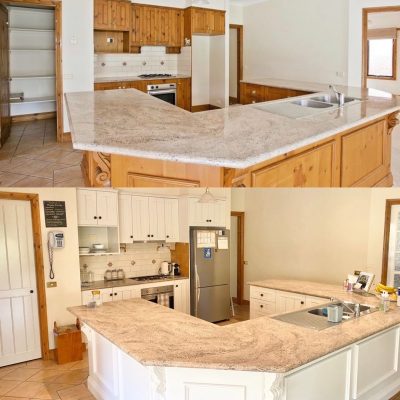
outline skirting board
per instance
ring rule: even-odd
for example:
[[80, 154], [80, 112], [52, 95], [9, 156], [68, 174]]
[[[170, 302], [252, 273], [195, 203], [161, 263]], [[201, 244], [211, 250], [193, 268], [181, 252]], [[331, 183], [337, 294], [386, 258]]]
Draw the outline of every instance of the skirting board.
[[56, 112], [46, 112], [48, 113], [28, 114], [16, 116], [12, 116], [12, 123], [29, 122], [33, 121], [51, 119], [55, 119], [56, 117]]
[[212, 110], [219, 109], [221, 108], [210, 104], [205, 104], [203, 105], [192, 106], [191, 110], [193, 113], [207, 111]]

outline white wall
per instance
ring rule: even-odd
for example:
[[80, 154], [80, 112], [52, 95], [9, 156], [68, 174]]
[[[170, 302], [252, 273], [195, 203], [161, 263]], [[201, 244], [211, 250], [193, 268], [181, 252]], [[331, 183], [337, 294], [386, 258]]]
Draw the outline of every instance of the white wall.
[[226, 93], [229, 98], [229, 92], [225, 93], [227, 88], [229, 91], [229, 85], [226, 85], [226, 78], [228, 77], [227, 68], [229, 72], [229, 59], [225, 58], [226, 54], [225, 48], [227, 39], [229, 35], [224, 36], [216, 36], [210, 38], [210, 80], [209, 84], [210, 90], [210, 104], [221, 108], [225, 107], [226, 99]]
[[400, 189], [332, 189], [328, 190], [318, 189], [254, 189], [250, 190], [232, 190], [232, 210], [245, 211], [245, 287], [245, 298], [248, 299], [248, 287], [246, 283], [250, 281], [271, 278], [289, 278], [341, 284], [346, 275], [356, 269], [362, 269], [373, 272], [376, 276], [375, 283], [380, 282], [381, 272], [385, 207], [386, 199], [400, 197]]
[[210, 104], [210, 37], [204, 36], [193, 36], [192, 41], [192, 106]]
[[[63, 2], [62, 21], [63, 27], [62, 38], [63, 76], [64, 92], [91, 91], [93, 90], [94, 73], [93, 62], [94, 53], [93, 46], [93, 0], [68, 0]], [[66, 110], [64, 106], [64, 131], [68, 132], [70, 129]]]
[[237, 297], [237, 256], [238, 244], [237, 240], [238, 228], [238, 217], [231, 217], [230, 241], [230, 297]]
[[244, 7], [244, 78], [264, 77], [279, 78], [326, 83], [347, 83], [346, 76], [347, 62], [348, 0], [268, 0], [264, 2]]
[[237, 81], [238, 71], [237, 64], [238, 60], [237, 43], [238, 37], [237, 33], [238, 33], [236, 29], [230, 29], [229, 32], [230, 47], [229, 66], [229, 77], [230, 75], [229, 84], [229, 96], [237, 99]]
[[348, 48], [348, 84], [351, 86], [361, 86], [362, 76], [362, 9], [372, 7], [397, 6], [400, 4], [398, 0], [352, 0], [348, 2], [349, 11]]
[[[76, 189], [72, 188], [68, 189], [64, 188], [60, 189], [48, 188], [11, 188], [12, 192], [34, 193], [39, 195], [43, 253], [46, 282], [50, 281], [49, 276], [49, 264], [47, 246], [47, 232], [55, 229], [45, 227], [43, 204], [44, 200], [62, 201], [66, 201], [67, 221], [67, 228], [62, 228], [56, 229], [64, 232], [65, 236], [65, 249], [54, 250], [54, 263], [55, 281], [58, 283], [56, 288], [47, 288], [46, 293], [48, 324], [48, 328], [50, 344], [50, 348], [54, 348], [53, 331], [54, 320], [59, 325], [69, 324], [74, 322], [74, 317], [66, 309], [67, 307], [81, 305], [81, 299], [80, 274], [79, 262], [77, 218]], [[2, 191], [10, 191], [10, 188], [6, 189], [0, 189]]]
[[231, 4], [230, 5], [229, 9], [230, 17], [230, 24], [243, 25], [243, 7], [239, 5]]

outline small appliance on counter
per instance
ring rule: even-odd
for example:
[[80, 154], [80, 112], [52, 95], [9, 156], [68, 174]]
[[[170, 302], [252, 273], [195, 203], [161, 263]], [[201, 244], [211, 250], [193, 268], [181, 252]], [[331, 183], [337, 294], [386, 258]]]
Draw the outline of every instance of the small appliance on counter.
[[181, 274], [181, 269], [180, 265], [176, 263], [172, 263], [173, 271], [173, 275], [176, 276], [180, 276]]
[[173, 267], [172, 263], [166, 261], [162, 261], [164, 262], [161, 262], [159, 270], [159, 274], [164, 276], [168, 276], [172, 275], [173, 271]]
[[122, 269], [115, 269], [111, 270], [109, 269], [105, 271], [104, 280], [107, 281], [111, 281], [124, 280], [125, 278], [125, 271]]
[[87, 264], [84, 264], [80, 271], [81, 279], [81, 286], [84, 287], [88, 287], [94, 280], [94, 273], [91, 271], [89, 269]]

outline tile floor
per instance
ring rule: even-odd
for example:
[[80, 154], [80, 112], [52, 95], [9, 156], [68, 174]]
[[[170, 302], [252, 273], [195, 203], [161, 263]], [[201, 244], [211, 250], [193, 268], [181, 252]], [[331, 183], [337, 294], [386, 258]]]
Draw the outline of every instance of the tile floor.
[[5, 187], [50, 187], [54, 186], [69, 187], [85, 186], [80, 167], [82, 153], [73, 149], [71, 143], [57, 144], [56, 139], [56, 121], [52, 119], [39, 121], [14, 124], [9, 138], [5, 144], [0, 150], [0, 186]]
[[244, 321], [249, 319], [250, 317], [250, 306], [248, 305], [240, 305], [234, 304], [235, 314], [234, 318], [233, 316], [229, 321], [224, 321], [217, 323], [217, 325], [222, 326], [228, 325]]
[[394, 186], [396, 187], [400, 187], [400, 126], [395, 128], [392, 135], [392, 170], [394, 178]]
[[58, 365], [53, 361], [49, 361], [37, 360], [0, 368], [0, 400], [92, 400], [94, 398], [88, 390], [86, 385], [86, 381], [88, 376], [88, 366], [86, 354], [84, 360], [63, 365]]

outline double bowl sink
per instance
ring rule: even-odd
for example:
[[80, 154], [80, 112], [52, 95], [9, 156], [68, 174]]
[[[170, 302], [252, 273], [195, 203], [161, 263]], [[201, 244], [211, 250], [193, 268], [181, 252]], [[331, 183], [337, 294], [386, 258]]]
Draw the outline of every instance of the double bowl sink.
[[[273, 319], [278, 320], [300, 326], [317, 330], [323, 330], [333, 326], [339, 325], [344, 322], [352, 320], [370, 314], [379, 310], [379, 307], [363, 304], [359, 304], [359, 316], [355, 313], [356, 303], [348, 302], [335, 301], [316, 307], [297, 311], [272, 317]], [[343, 317], [341, 322], [336, 323], [328, 321], [327, 314], [327, 307], [333, 304], [343, 306]]]
[[[322, 95], [310, 98], [293, 101], [290, 103], [292, 104], [304, 107], [319, 109], [326, 109], [334, 107], [339, 105], [339, 102], [336, 96], [331, 95], [327, 94]], [[351, 103], [360, 102], [361, 100], [357, 98], [351, 97], [344, 97], [344, 105]]]

